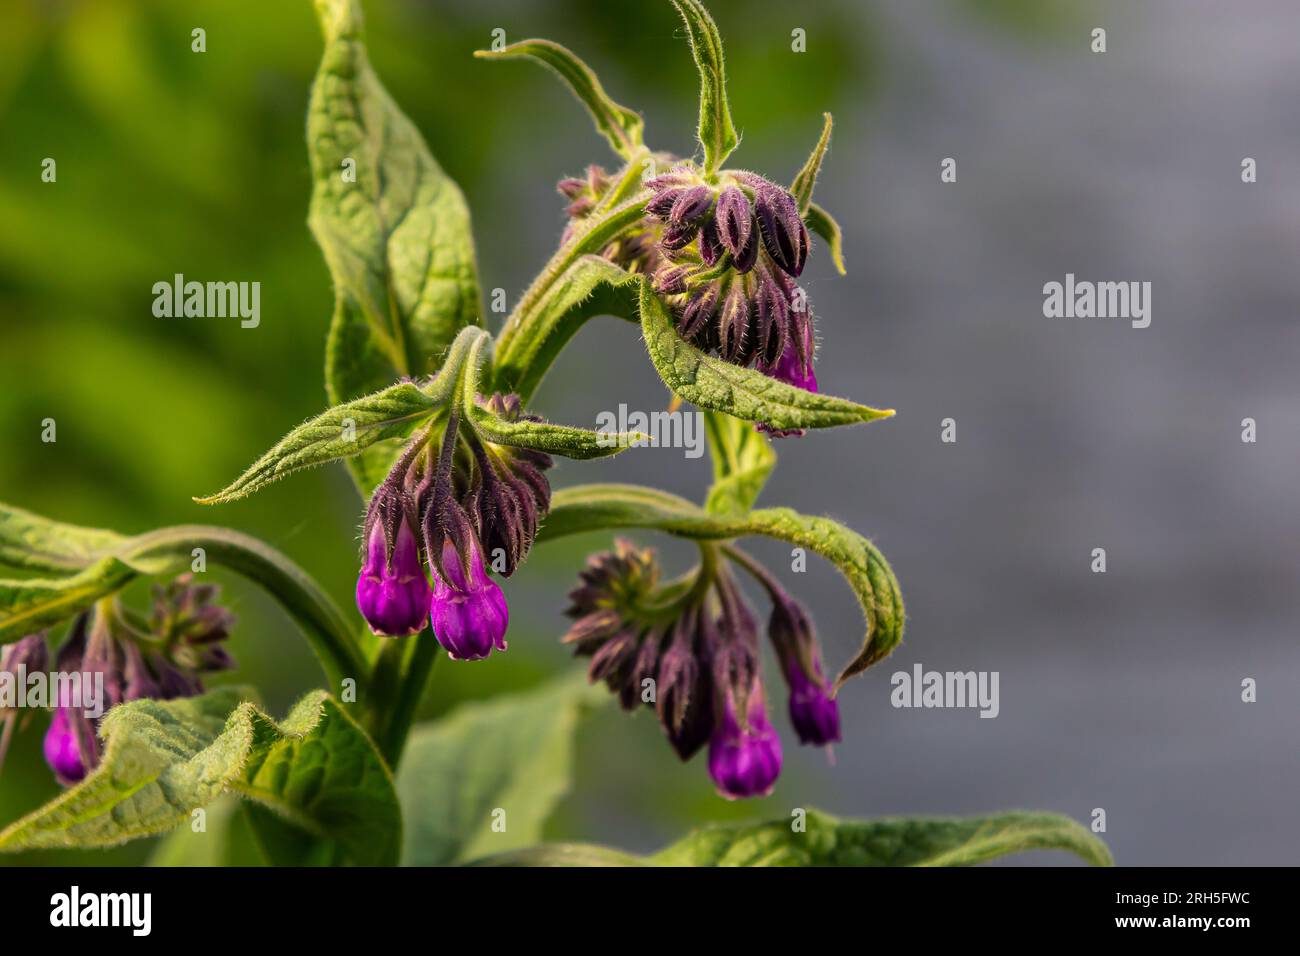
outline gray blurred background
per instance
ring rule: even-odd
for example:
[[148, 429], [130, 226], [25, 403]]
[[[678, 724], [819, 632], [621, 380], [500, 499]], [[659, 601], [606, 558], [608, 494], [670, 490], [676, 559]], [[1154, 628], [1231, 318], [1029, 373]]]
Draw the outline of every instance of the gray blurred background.
[[[1296, 507], [1300, 346], [1300, 128], [1295, 121], [1300, 7], [1284, 0], [1079, 3], [1002, 0], [785, 3], [710, 2], [728, 46], [732, 109], [745, 140], [731, 162], [787, 181], [805, 160], [829, 108], [837, 128], [816, 196], [844, 225], [848, 277], [837, 277], [820, 246], [803, 278], [818, 320], [821, 388], [899, 412], [889, 421], [786, 441], [762, 503], [831, 514], [872, 538], [892, 562], [908, 604], [905, 644], [843, 692], [844, 736], [833, 765], [784, 730], [788, 770], [769, 799], [730, 805], [713, 795], [702, 761], [680, 767], [650, 717], [603, 710], [581, 732], [576, 793], [564, 803], [549, 835], [651, 851], [703, 820], [784, 816], [796, 805], [852, 816], [1056, 809], [1084, 822], [1100, 807], [1119, 864], [1296, 864], [1297, 854], [1300, 508]], [[343, 600], [353, 586], [359, 501], [341, 468], [315, 472], [215, 514], [187, 502], [227, 480], [290, 426], [323, 407], [320, 371], [331, 298], [327, 272], [303, 224], [310, 187], [300, 125], [320, 45], [308, 3], [104, 3], [20, 3], [0, 52], [0, 147], [16, 164], [0, 174], [0, 248], [0, 425], [25, 436], [50, 408], [60, 416], [60, 442], [0, 461], [0, 498], [64, 519], [134, 531], [176, 521], [217, 521], [260, 533], [310, 568]], [[589, 60], [615, 99], [645, 111], [649, 143], [689, 154], [696, 108], [694, 66], [668, 3], [371, 0], [366, 3], [375, 67], [472, 204], [483, 286], [517, 295], [549, 255], [563, 222], [554, 182], [608, 156], [578, 105], [536, 67], [470, 60], [494, 28], [560, 40]], [[574, 667], [558, 643], [565, 595], [585, 554], [608, 541], [596, 535], [540, 548], [511, 583], [511, 651], [484, 666], [439, 663], [425, 715]], [[540, 390], [534, 406], [553, 420], [592, 425], [605, 408], [663, 409], [667, 399], [632, 325], [602, 318], [585, 329]], [[277, 710], [319, 679], [290, 626], [256, 589], [230, 579], [229, 592], [245, 623], [234, 650]], [[256, 337], [218, 323], [160, 326], [148, 311], [150, 283], [178, 271], [262, 280], [264, 319]], [[890, 707], [890, 674], [919, 662], [928, 669], [1000, 672], [1000, 715]], [[1140, 331], [1117, 319], [1044, 319], [1042, 286], [1070, 272], [1082, 279], [1152, 282], [1152, 325]], [[825, 563], [790, 575], [788, 548], [754, 545], [814, 612], [832, 662], [849, 658], [863, 636], [851, 593]], [[558, 466], [552, 482], [635, 480], [702, 497], [709, 465], [669, 449], [643, 449], [600, 464]], [[8, 820], [53, 794], [32, 733], [18, 741], [0, 793], [0, 819]], [[32, 169], [55, 148], [71, 150], [56, 198], [40, 193]], [[184, 53], [192, 24], [209, 27], [207, 60]], [[691, 550], [644, 534], [677, 569]], [[1062, 854], [1029, 854], [1014, 863], [1068, 863]], [[1090, 573], [1094, 547], [1107, 549], [1107, 574]], [[944, 157], [957, 159], [957, 183], [939, 182]], [[1095, 26], [1107, 29], [1107, 53], [1088, 50]], [[1240, 181], [1245, 156], [1258, 160], [1258, 183]], [[807, 30], [807, 53], [790, 52], [792, 28]], [[1258, 421], [1258, 443], [1240, 441], [1244, 417]], [[1245, 677], [1258, 680], [1258, 703], [1240, 701]], [[940, 442], [941, 420], [956, 419], [957, 443]], [[137, 859], [136, 848], [76, 862]]]

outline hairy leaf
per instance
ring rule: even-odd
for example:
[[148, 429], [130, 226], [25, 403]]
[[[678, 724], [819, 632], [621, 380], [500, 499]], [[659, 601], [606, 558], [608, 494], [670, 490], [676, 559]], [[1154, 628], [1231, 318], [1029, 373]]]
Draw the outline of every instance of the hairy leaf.
[[638, 113], [616, 103], [607, 95], [595, 73], [578, 57], [562, 45], [543, 39], [528, 39], [511, 44], [500, 50], [477, 50], [474, 56], [485, 59], [527, 58], [537, 61], [550, 69], [566, 84], [581, 103], [586, 106], [598, 130], [609, 142], [613, 150], [625, 159], [630, 159], [642, 150], [643, 120]]
[[702, 408], [717, 410], [748, 421], [766, 423], [777, 429], [823, 428], [867, 422], [892, 416], [895, 412], [867, 407], [844, 399], [804, 390], [787, 384], [753, 369], [744, 368], [705, 354], [679, 336], [666, 309], [647, 283], [642, 282], [640, 294], [642, 333], [652, 361], [665, 384], [679, 397]]
[[673, 0], [686, 26], [688, 39], [701, 79], [700, 109], [697, 135], [704, 151], [704, 166], [708, 174], [714, 174], [740, 141], [732, 121], [727, 98], [724, 56], [721, 38], [713, 19], [699, 0]]
[[713, 483], [709, 490], [705, 508], [713, 514], [732, 514], [745, 512], [751, 508], [776, 464], [776, 455], [769, 440], [748, 423], [721, 412], [706, 410], [704, 418], [713, 467]]
[[118, 548], [127, 539], [111, 531], [85, 528], [51, 520], [0, 502], [0, 564], [56, 573], [84, 569], [109, 552]]
[[824, 126], [819, 140], [804, 166], [796, 176], [791, 184], [790, 191], [799, 205], [800, 212], [806, 219], [812, 202], [812, 196], [819, 171], [830, 141], [833, 124], [832, 115], [828, 112], [823, 114]]
[[635, 321], [638, 307], [636, 277], [603, 257], [589, 253], [578, 258], [555, 279], [530, 315], [527, 329], [498, 342], [495, 360], [495, 373], [498, 390], [518, 393], [525, 401], [530, 397], [561, 350], [589, 318], [601, 315], [609, 315]]
[[1009, 854], [1039, 849], [1068, 851], [1097, 866], [1113, 865], [1108, 848], [1076, 821], [1058, 814], [1020, 811], [972, 818], [889, 818], [866, 821], [844, 821], [814, 810], [807, 811], [806, 832], [795, 832], [790, 818], [758, 824], [716, 825], [702, 828], [649, 859], [655, 864], [673, 866], [964, 866], [983, 862]]
[[843, 258], [842, 241], [842, 233], [839, 225], [827, 211], [814, 202], [810, 204], [804, 216], [807, 227], [827, 242], [834, 265], [840, 275], [845, 275], [846, 271]]
[[114, 557], [105, 557], [81, 572], [62, 578], [33, 578], [18, 580], [0, 580], [0, 644], [10, 643], [41, 629], [55, 625], [89, 608], [99, 599], [115, 593], [140, 574], [138, 569]]
[[385, 439], [405, 436], [422, 420], [431, 414], [436, 402], [411, 382], [402, 382], [375, 393], [331, 408], [294, 429], [226, 488], [212, 495], [194, 499], [202, 504], [219, 504], [245, 497], [278, 479], [296, 471], [356, 455], [375, 443]]
[[400, 841], [400, 814], [390, 772], [364, 732], [334, 699], [321, 690], [306, 695], [279, 725], [246, 700], [251, 692], [240, 688], [222, 688], [197, 697], [163, 701], [143, 698], [112, 709], [101, 721], [100, 734], [105, 742], [102, 762], [85, 780], [0, 833], [0, 851], [61, 847], [104, 847], [166, 831], [189, 821], [192, 810], [207, 805], [228, 790], [256, 801], [318, 838], [339, 844], [356, 863], [385, 864], [395, 862]]
[[[397, 781], [406, 821], [406, 845], [402, 860], [409, 865], [440, 865], [473, 859], [530, 845], [540, 839], [543, 825], [571, 784], [575, 729], [583, 710], [605, 703], [606, 695], [575, 678], [564, 678], [530, 692], [464, 705], [438, 722], [417, 727], [412, 733]], [[504, 813], [505, 830], [493, 830], [500, 817]]]
[[835, 687], [882, 659], [900, 643], [904, 627], [904, 609], [899, 585], [885, 559], [869, 540], [829, 518], [802, 515], [788, 508], [761, 509], [740, 514], [712, 514], [677, 496], [639, 486], [600, 484], [568, 487], [555, 493], [546, 523], [539, 535], [539, 541], [595, 530], [625, 528], [648, 528], [694, 539], [729, 539], [755, 535], [769, 536], [810, 550], [829, 560], [848, 581], [861, 605], [867, 627], [862, 649], [841, 671]]
[[[336, 303], [327, 346], [326, 377], [330, 402], [338, 404], [377, 390], [402, 377], [423, 377], [433, 372], [460, 328], [480, 322], [481, 308], [469, 211], [460, 189], [438, 165], [419, 132], [388, 95], [370, 65], [362, 36], [362, 18], [357, 0], [315, 0], [326, 44], [309, 103], [307, 136], [313, 179], [309, 224], [324, 253], [334, 281]], [[388, 470], [399, 451], [392, 443], [371, 448], [348, 463], [364, 495], [369, 493]]]

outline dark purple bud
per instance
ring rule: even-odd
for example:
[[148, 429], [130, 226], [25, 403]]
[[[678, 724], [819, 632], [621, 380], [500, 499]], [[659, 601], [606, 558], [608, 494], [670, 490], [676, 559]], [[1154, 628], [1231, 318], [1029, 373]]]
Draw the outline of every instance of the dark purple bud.
[[16, 642], [0, 648], [0, 672], [18, 675], [20, 670], [28, 674], [46, 671], [50, 662], [44, 632], [25, 636]]
[[693, 267], [689, 265], [677, 265], [660, 269], [655, 275], [652, 281], [652, 286], [655, 292], [662, 295], [671, 295], [684, 293], [686, 289], [686, 278], [693, 271]]
[[719, 196], [715, 218], [719, 239], [722, 245], [734, 258], [739, 259], [742, 251], [747, 245], [753, 229], [753, 211], [750, 203], [741, 189], [735, 186], [727, 186]]
[[557, 185], [557, 189], [566, 199], [573, 200], [577, 198], [586, 190], [587, 185], [586, 180], [570, 177], [560, 180]]
[[781, 285], [765, 266], [758, 275], [755, 316], [755, 349], [761, 366], [771, 368], [784, 353], [790, 320], [789, 304]]
[[797, 202], [788, 192], [773, 185], [756, 189], [755, 213], [764, 245], [773, 261], [787, 274], [797, 278], [801, 273], [807, 258], [809, 241], [807, 229], [800, 216]]
[[128, 640], [123, 646], [125, 660], [124, 675], [125, 679], [124, 700], [128, 701], [141, 699], [162, 697], [160, 685], [147, 666], [139, 646]]
[[70, 786], [82, 780], [88, 769], [82, 755], [74, 722], [78, 718], [73, 708], [59, 707], [55, 712], [43, 742], [43, 748], [45, 760], [61, 784], [65, 786]]
[[710, 220], [701, 228], [699, 236], [699, 247], [701, 258], [706, 265], [714, 266], [722, 256], [724, 250], [718, 236], [716, 220]]
[[738, 253], [733, 256], [733, 268], [742, 275], [750, 272], [754, 267], [757, 261], [758, 253], [761, 242], [757, 229], [751, 229], [748, 237]]
[[769, 795], [781, 770], [782, 752], [779, 738], [768, 720], [762, 684], [756, 672], [742, 700], [738, 700], [731, 688], [723, 686], [717, 695], [720, 699], [709, 747], [709, 771], [721, 795], [730, 800]]
[[647, 214], [663, 221], [668, 221], [675, 203], [680, 196], [685, 193], [685, 189], [678, 188], [666, 190], [654, 196], [647, 202], [646, 209]]
[[660, 657], [661, 633], [655, 629], [643, 634], [636, 657], [620, 692], [620, 703], [624, 710], [634, 710], [639, 703], [651, 701], [645, 697], [645, 691], [656, 682]]
[[778, 360], [766, 373], [772, 377], [801, 389], [812, 392], [818, 392], [818, 384], [812, 363], [813, 341], [811, 322], [800, 321], [796, 316], [796, 329], [792, 330], [797, 338], [787, 343]]
[[654, 192], [659, 193], [667, 190], [685, 187], [697, 182], [694, 173], [687, 167], [679, 166], [645, 181], [645, 186]]
[[751, 303], [743, 288], [743, 281], [732, 281], [720, 309], [718, 328], [718, 352], [727, 361], [743, 365], [752, 344], [750, 340]]
[[623, 628], [602, 644], [592, 657], [588, 673], [589, 680], [593, 683], [604, 681], [611, 691], [622, 694], [628, 682], [633, 676], [633, 670], [639, 651], [639, 634], [631, 628]]
[[674, 252], [682, 249], [691, 243], [699, 232], [699, 226], [695, 223], [670, 224], [664, 231], [660, 239], [660, 247], [667, 252]]
[[713, 695], [708, 664], [698, 658], [696, 634], [701, 618], [697, 610], [687, 612], [674, 626], [669, 647], [660, 662], [657, 680], [656, 707], [658, 717], [671, 745], [682, 761], [687, 761], [709, 740], [713, 727]]
[[693, 293], [682, 311], [678, 324], [679, 334], [687, 341], [693, 340], [709, 327], [715, 315], [719, 294], [717, 285], [713, 282], [699, 288]]
[[669, 222], [674, 225], [681, 224], [699, 223], [713, 206], [713, 192], [708, 186], [700, 185], [682, 190], [676, 197], [669, 215]]
[[376, 520], [371, 524], [367, 545], [367, 555], [357, 582], [356, 597], [358, 608], [374, 633], [385, 636], [402, 636], [417, 633], [422, 629], [432, 593], [421, 562], [417, 540], [407, 520], [403, 518], [397, 526], [391, 544], [387, 540], [383, 521]]
[[820, 663], [815, 666], [818, 680], [809, 680], [800, 669], [791, 674], [790, 686], [789, 711], [792, 724], [802, 743], [823, 746], [840, 740], [840, 718], [837, 702], [829, 696], [820, 680]]
[[431, 563], [434, 584], [430, 610], [430, 621], [437, 639], [453, 660], [479, 660], [487, 658], [494, 649], [504, 651], [507, 647], [504, 637], [509, 621], [508, 606], [501, 587], [487, 575], [479, 544], [470, 531], [462, 547], [468, 552], [463, 556], [451, 534], [444, 539], [441, 556], [441, 571]]

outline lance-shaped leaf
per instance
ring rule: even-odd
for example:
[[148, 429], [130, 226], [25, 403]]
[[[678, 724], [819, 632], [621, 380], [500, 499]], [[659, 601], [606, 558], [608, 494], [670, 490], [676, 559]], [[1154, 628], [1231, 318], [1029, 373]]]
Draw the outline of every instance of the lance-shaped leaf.
[[827, 242], [835, 266], [840, 275], [846, 275], [842, 247], [842, 232], [840, 226], [826, 210], [815, 203], [811, 203], [803, 218], [808, 228]]
[[797, 202], [802, 216], [807, 217], [812, 200], [815, 184], [830, 140], [833, 124], [832, 115], [828, 112], [824, 114], [824, 127], [817, 144], [803, 167], [793, 180], [790, 191]]
[[122, 545], [126, 538], [111, 531], [85, 528], [48, 519], [22, 509], [0, 503], [0, 564], [58, 573], [83, 569]]
[[140, 574], [138, 569], [114, 557], [106, 557], [75, 574], [60, 578], [33, 578], [18, 580], [0, 580], [0, 644], [10, 643], [38, 630], [55, 625], [89, 608], [99, 599], [115, 593]]
[[711, 175], [719, 168], [738, 143], [739, 139], [732, 121], [727, 98], [724, 56], [722, 42], [716, 25], [708, 12], [699, 0], [672, 0], [686, 25], [688, 39], [701, 79], [700, 111], [697, 135], [703, 148], [705, 171]]
[[495, 376], [498, 390], [517, 393], [526, 401], [534, 392], [557, 355], [588, 319], [606, 314], [635, 322], [637, 314], [637, 278], [603, 257], [589, 253], [579, 257], [553, 281], [530, 314], [527, 325], [498, 341], [495, 359]]
[[528, 39], [511, 44], [500, 50], [477, 50], [474, 56], [485, 59], [528, 58], [540, 63], [554, 72], [569, 88], [581, 103], [586, 106], [598, 130], [609, 142], [614, 151], [625, 159], [630, 159], [642, 150], [643, 120], [638, 113], [615, 102], [608, 96], [596, 75], [582, 60], [562, 45], [543, 39]]
[[751, 508], [776, 464], [776, 455], [769, 440], [749, 423], [717, 411], [705, 410], [704, 419], [713, 468], [713, 483], [709, 490], [705, 507], [711, 514], [742, 514]]
[[48, 804], [0, 832], [0, 850], [104, 847], [166, 831], [189, 821], [191, 812], [229, 791], [255, 801], [317, 839], [337, 844], [355, 863], [377, 865], [395, 863], [400, 842], [400, 813], [390, 772], [368, 737], [338, 703], [321, 690], [306, 695], [279, 724], [249, 703], [247, 689], [222, 688], [197, 697], [162, 701], [143, 698], [114, 708], [102, 720], [99, 732], [105, 743], [101, 764], [81, 782]]
[[829, 518], [803, 515], [788, 508], [761, 509], [739, 514], [712, 514], [679, 497], [650, 488], [616, 484], [570, 486], [554, 493], [547, 521], [539, 533], [539, 541], [595, 530], [625, 528], [647, 528], [695, 539], [728, 539], [754, 535], [772, 537], [810, 550], [829, 560], [850, 584], [860, 604], [867, 627], [862, 649], [842, 669], [835, 684], [837, 690], [848, 678], [864, 671], [892, 651], [901, 640], [904, 628], [904, 608], [900, 588], [886, 560], [869, 540]]
[[336, 460], [349, 458], [380, 441], [409, 434], [416, 425], [431, 415], [437, 402], [411, 382], [402, 382], [375, 393], [331, 408], [294, 429], [226, 488], [212, 495], [194, 499], [201, 504], [218, 504], [245, 497], [290, 473]]
[[[608, 696], [579, 677], [566, 677], [529, 692], [464, 705], [445, 718], [416, 728], [411, 736], [397, 781], [408, 832], [402, 863], [409, 865], [445, 865], [526, 846], [540, 840], [544, 823], [571, 785], [575, 731], [582, 712], [604, 704]], [[505, 827], [494, 826], [501, 818], [498, 811], [504, 811]]]
[[891, 818], [863, 821], [842, 820], [814, 810], [807, 810], [806, 829], [795, 833], [788, 818], [759, 824], [729, 824], [704, 827], [650, 858], [653, 864], [675, 866], [966, 866], [1029, 850], [1058, 850], [1073, 853], [1092, 865], [1107, 866], [1114, 864], [1106, 845], [1077, 822], [1059, 814], [1023, 811], [968, 818]]
[[751, 369], [741, 367], [707, 355], [682, 339], [678, 334], [666, 309], [647, 283], [642, 281], [640, 295], [642, 333], [652, 361], [665, 384], [679, 397], [702, 408], [717, 410], [747, 421], [767, 424], [776, 429], [822, 428], [861, 423], [892, 416], [894, 410], [880, 410], [828, 395], [803, 390]]
[[512, 420], [501, 416], [479, 402], [479, 397], [489, 391], [486, 384], [492, 379], [490, 355], [491, 345], [490, 335], [483, 331], [471, 347], [467, 374], [464, 381], [463, 407], [468, 409], [469, 422], [480, 437], [495, 444], [532, 449], [546, 453], [582, 460], [611, 456], [636, 445], [650, 442], [649, 436], [640, 432], [596, 431], [523, 418]]
[[[326, 44], [308, 107], [307, 136], [313, 179], [309, 224], [324, 253], [334, 281], [336, 302], [327, 345], [326, 376], [329, 400], [336, 405], [377, 390], [402, 377], [420, 378], [431, 373], [462, 326], [479, 323], [481, 308], [469, 211], [460, 189], [438, 165], [419, 132], [388, 95], [370, 65], [363, 40], [361, 12], [357, 0], [315, 0]], [[388, 470], [399, 451], [389, 444], [371, 449], [348, 463], [364, 495], [369, 493]]]

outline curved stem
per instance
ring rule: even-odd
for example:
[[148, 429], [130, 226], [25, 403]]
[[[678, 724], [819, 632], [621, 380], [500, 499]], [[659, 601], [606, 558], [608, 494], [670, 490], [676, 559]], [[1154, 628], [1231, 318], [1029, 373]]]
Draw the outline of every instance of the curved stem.
[[345, 678], [356, 681], [359, 696], [369, 681], [369, 665], [354, 636], [352, 625], [331, 598], [308, 573], [282, 553], [256, 538], [230, 529], [211, 526], [186, 525], [160, 529], [128, 540], [118, 554], [129, 563], [163, 558], [169, 566], [177, 562], [188, 565], [194, 548], [202, 548], [207, 557], [255, 582], [279, 601], [299, 625], [322, 665], [332, 692], [337, 692]]

